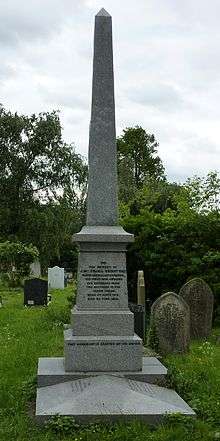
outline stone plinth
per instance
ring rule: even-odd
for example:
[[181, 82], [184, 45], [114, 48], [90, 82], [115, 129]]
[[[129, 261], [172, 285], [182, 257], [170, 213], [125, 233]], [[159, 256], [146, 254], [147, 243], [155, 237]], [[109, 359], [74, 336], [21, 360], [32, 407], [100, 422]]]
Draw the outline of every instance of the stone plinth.
[[111, 422], [120, 420], [129, 421], [127, 420], [141, 419], [150, 424], [158, 424], [166, 414], [173, 414], [180, 413], [186, 416], [195, 416], [194, 412], [180, 397], [177, 393], [169, 389], [146, 383], [108, 375], [101, 375], [99, 376], [62, 383], [57, 385], [39, 388], [37, 393], [36, 416], [39, 422], [44, 422], [49, 418], [58, 414], [62, 416], [74, 416], [76, 422], [88, 424], [88, 422]]
[[[41, 387], [53, 385], [68, 381], [72, 381], [89, 377], [103, 375], [103, 372], [97, 371], [96, 372], [92, 371], [85, 372], [83, 371], [78, 372], [70, 371], [66, 371], [64, 365], [65, 361], [63, 357], [45, 358], [39, 358], [37, 381], [38, 387]], [[110, 374], [113, 376], [118, 376], [143, 382], [158, 384], [163, 384], [165, 380], [167, 374], [167, 370], [162, 364], [156, 357], [143, 357], [143, 361], [142, 370], [136, 371], [122, 371], [118, 372], [112, 371]]]
[[73, 336], [71, 329], [65, 331], [64, 349], [65, 357], [65, 370], [68, 371], [125, 371], [137, 371], [142, 369], [142, 341], [137, 335], [127, 336]]
[[134, 320], [133, 313], [127, 310], [113, 311], [109, 310], [101, 311], [93, 310], [95, 311], [79, 310], [75, 306], [71, 313], [72, 331], [73, 335], [78, 336], [84, 336], [88, 335], [99, 336], [107, 335], [123, 336], [130, 336], [134, 334]]
[[99, 227], [88, 226], [83, 228], [81, 232], [75, 235], [74, 239], [78, 242], [80, 249], [78, 268], [77, 299], [76, 304], [71, 314], [71, 328], [65, 331], [65, 343], [64, 350], [66, 371], [119, 371], [140, 371], [142, 367], [142, 340], [134, 332], [134, 317], [128, 306], [126, 259], [126, 245], [133, 240], [133, 236], [127, 233], [120, 227], [105, 226]]

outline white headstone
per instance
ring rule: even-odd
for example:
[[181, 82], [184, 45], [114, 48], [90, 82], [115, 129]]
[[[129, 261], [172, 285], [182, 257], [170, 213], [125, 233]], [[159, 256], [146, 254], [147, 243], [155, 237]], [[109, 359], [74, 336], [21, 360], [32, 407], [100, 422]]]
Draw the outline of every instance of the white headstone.
[[64, 289], [64, 268], [61, 268], [57, 266], [56, 266], [52, 268], [48, 268], [48, 288], [53, 289]]

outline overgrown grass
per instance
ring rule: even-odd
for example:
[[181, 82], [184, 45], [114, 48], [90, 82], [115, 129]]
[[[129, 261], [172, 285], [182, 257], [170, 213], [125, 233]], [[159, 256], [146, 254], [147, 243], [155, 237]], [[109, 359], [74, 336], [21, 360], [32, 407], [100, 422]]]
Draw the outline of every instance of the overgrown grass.
[[220, 439], [220, 345], [215, 333], [209, 343], [193, 343], [190, 355], [182, 356], [170, 356], [164, 361], [170, 369], [169, 385], [174, 388], [197, 410], [198, 416], [197, 420], [176, 416], [167, 418], [162, 425], [155, 430], [140, 422], [113, 425], [94, 425], [81, 429], [71, 419], [56, 418], [46, 427], [40, 428], [36, 426], [33, 418], [36, 386], [37, 359], [43, 356], [63, 356], [63, 324], [69, 321], [69, 305], [68, 298], [73, 290], [69, 287], [62, 291], [52, 291], [52, 303], [49, 307], [23, 308], [23, 294], [21, 290], [7, 290], [0, 288], [0, 294], [3, 298], [4, 307], [0, 309], [0, 441], [7, 441], [91, 441], [198, 441], [212, 441]]

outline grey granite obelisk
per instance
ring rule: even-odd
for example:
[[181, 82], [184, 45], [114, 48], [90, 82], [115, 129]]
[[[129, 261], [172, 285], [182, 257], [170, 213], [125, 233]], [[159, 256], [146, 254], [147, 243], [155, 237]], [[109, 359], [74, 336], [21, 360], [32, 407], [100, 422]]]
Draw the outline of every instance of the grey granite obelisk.
[[95, 26], [94, 49], [92, 101], [92, 107], [90, 127], [89, 148], [89, 177], [87, 225], [105, 225], [109, 226], [118, 224], [117, 189], [117, 164], [116, 141], [115, 118], [114, 84], [113, 61], [112, 34], [112, 17], [103, 9], [95, 16]]
[[65, 367], [67, 371], [140, 371], [142, 367], [142, 341], [134, 332], [134, 318], [128, 307], [127, 279], [126, 266], [126, 244], [133, 240], [133, 236], [125, 232], [118, 224], [117, 179], [117, 162], [115, 120], [114, 84], [112, 38], [112, 18], [103, 8], [95, 18], [92, 107], [90, 127], [89, 146], [89, 173], [87, 219], [87, 225], [74, 237], [80, 248], [78, 271], [77, 300], [76, 306], [72, 312], [72, 328], [65, 333]]
[[142, 341], [134, 332], [134, 318], [128, 307], [126, 260], [126, 245], [133, 240], [133, 235], [127, 233], [118, 224], [117, 183], [115, 120], [112, 38], [112, 22], [110, 16], [103, 8], [95, 18], [94, 59], [92, 109], [89, 148], [89, 177], [87, 223], [74, 238], [80, 249], [78, 268], [77, 297], [76, 305], [73, 309], [71, 326], [64, 334], [64, 358], [40, 358], [38, 366], [38, 384], [36, 406], [37, 421], [42, 422], [54, 415], [71, 416], [80, 422], [109, 421], [120, 419], [141, 418], [151, 423], [157, 423], [165, 413], [180, 412], [188, 416], [194, 413], [175, 392], [148, 383], [157, 382], [166, 375], [166, 368], [154, 357], [142, 357]]

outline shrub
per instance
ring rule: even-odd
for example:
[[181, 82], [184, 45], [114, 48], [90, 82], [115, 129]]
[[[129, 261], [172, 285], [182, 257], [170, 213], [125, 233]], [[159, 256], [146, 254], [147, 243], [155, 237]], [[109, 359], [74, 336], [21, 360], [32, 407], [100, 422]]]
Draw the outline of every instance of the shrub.
[[14, 242], [6, 241], [0, 243], [0, 272], [2, 273], [1, 278], [7, 285], [11, 287], [15, 287], [20, 285], [23, 277], [28, 276], [30, 271], [30, 265], [39, 255], [37, 248], [30, 244], [26, 245], [20, 242]]

